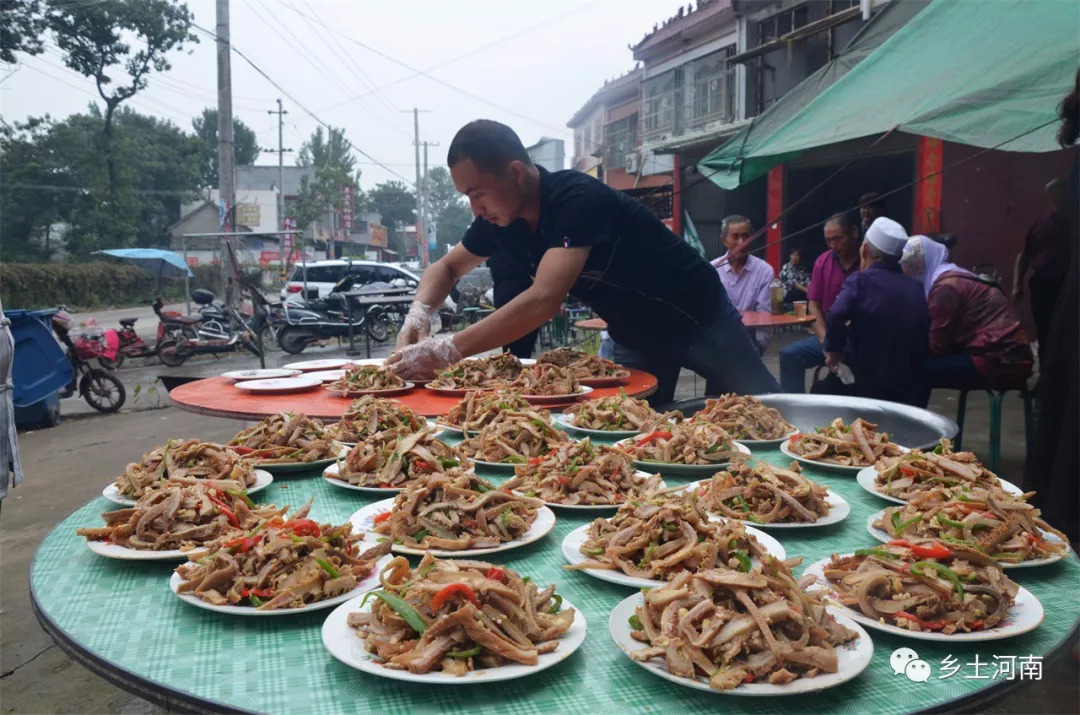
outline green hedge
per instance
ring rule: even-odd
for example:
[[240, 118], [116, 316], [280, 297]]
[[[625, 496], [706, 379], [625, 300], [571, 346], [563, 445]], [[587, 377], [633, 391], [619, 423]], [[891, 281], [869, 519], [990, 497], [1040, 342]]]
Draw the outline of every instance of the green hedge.
[[[0, 298], [5, 309], [39, 309], [64, 305], [73, 310], [102, 309], [149, 304], [157, 294], [157, 278], [149, 272], [131, 265], [103, 262], [91, 262], [80, 264], [0, 264]], [[206, 288], [221, 297], [220, 267], [213, 265], [192, 267], [191, 289]], [[181, 301], [184, 296], [183, 280], [165, 279], [162, 285], [166, 301]], [[249, 277], [256, 285], [260, 285], [260, 269], [249, 269]]]

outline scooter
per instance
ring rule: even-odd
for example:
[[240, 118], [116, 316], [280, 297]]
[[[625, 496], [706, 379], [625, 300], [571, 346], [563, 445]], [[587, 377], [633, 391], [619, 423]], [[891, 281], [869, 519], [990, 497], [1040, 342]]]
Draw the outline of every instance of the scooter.
[[381, 343], [389, 339], [392, 322], [382, 306], [372, 305], [357, 318], [352, 318], [353, 312], [350, 307], [346, 293], [353, 288], [355, 277], [347, 276], [337, 283], [326, 298], [307, 300], [303, 307], [290, 302], [282, 306], [283, 321], [277, 334], [278, 343], [286, 353], [297, 355], [313, 343], [334, 338], [340, 341], [351, 334], [358, 335], [366, 331], [372, 340]]
[[100, 357], [101, 353], [100, 344], [95, 345], [96, 341], [80, 339], [78, 343], [73, 342], [70, 335], [73, 320], [64, 307], [51, 317], [53, 331], [59, 340], [67, 349], [67, 354], [75, 373], [71, 383], [60, 393], [61, 398], [69, 397], [78, 392], [90, 406], [99, 411], [106, 413], [116, 412], [122, 407], [126, 399], [126, 391], [120, 380], [105, 370], [91, 367], [88, 361]]
[[266, 331], [267, 317], [265, 309], [257, 310], [252, 317], [246, 318], [230, 306], [214, 303], [214, 294], [209, 291], [199, 289], [191, 292], [191, 299], [203, 307], [198, 317], [177, 316], [158, 310], [162, 321], [159, 332], [162, 337], [157, 346], [157, 354], [162, 363], [171, 367], [182, 365], [190, 356], [202, 354], [217, 354], [246, 349], [255, 355], [259, 355], [257, 335]]
[[126, 357], [138, 358], [155, 356], [157, 352], [156, 346], [149, 345], [136, 333], [133, 327], [138, 318], [124, 318], [119, 321], [121, 330], [109, 329], [104, 331], [105, 350], [98, 358], [98, 362], [106, 369], [113, 370], [118, 369], [123, 363]]

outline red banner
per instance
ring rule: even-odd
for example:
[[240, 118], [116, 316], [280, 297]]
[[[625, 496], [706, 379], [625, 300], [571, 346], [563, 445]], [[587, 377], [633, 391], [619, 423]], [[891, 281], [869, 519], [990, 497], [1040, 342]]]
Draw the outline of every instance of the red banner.
[[341, 186], [342, 198], [342, 227], [351, 231], [353, 227], [354, 216], [353, 215], [353, 187], [348, 185]]

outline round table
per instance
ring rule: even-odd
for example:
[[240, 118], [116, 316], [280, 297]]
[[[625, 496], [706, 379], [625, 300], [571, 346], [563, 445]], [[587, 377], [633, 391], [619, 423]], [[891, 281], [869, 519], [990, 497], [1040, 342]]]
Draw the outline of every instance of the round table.
[[[739, 311], [746, 328], [765, 329], [776, 329], [786, 327], [811, 324], [815, 320], [813, 316], [808, 315], [801, 317], [791, 314], [775, 314], [763, 311]], [[608, 326], [605, 320], [601, 318], [591, 318], [575, 322], [575, 327], [583, 330], [594, 331], [606, 330]]]
[[[76, 527], [101, 525], [100, 513], [114, 507], [97, 497], [58, 524], [40, 544], [29, 571], [32, 605], [44, 628], [66, 653], [106, 679], [156, 703], [184, 709], [227, 711], [411, 714], [425, 712], [498, 713], [708, 712], [718, 710], [763, 714], [861, 712], [890, 713], [965, 707], [976, 710], [1023, 681], [966, 679], [977, 656], [984, 676], [993, 671], [994, 655], [1047, 656], [1063, 646], [1077, 625], [1080, 566], [1074, 556], [1044, 567], [1011, 571], [1009, 575], [1041, 599], [1047, 618], [1036, 630], [1017, 638], [972, 645], [923, 642], [868, 630], [876, 648], [872, 662], [861, 675], [841, 687], [797, 697], [757, 698], [717, 695], [676, 685], [644, 671], [616, 648], [607, 630], [610, 610], [635, 590], [562, 569], [561, 541], [571, 531], [595, 517], [558, 509], [554, 532], [533, 544], [488, 557], [544, 585], [554, 583], [589, 624], [583, 646], [564, 662], [540, 674], [495, 685], [427, 686], [393, 681], [353, 670], [334, 659], [322, 646], [320, 627], [329, 611], [269, 618], [231, 617], [189, 606], [171, 594], [167, 583], [173, 567], [169, 563], [116, 561], [93, 555], [75, 533]], [[866, 517], [888, 504], [863, 491], [852, 478], [807, 468], [807, 475], [828, 485], [852, 504], [851, 515], [841, 524], [813, 529], [772, 531], [791, 556], [803, 556], [807, 564], [832, 554], [878, 544], [865, 530]], [[272, 486], [255, 496], [259, 502], [297, 507], [313, 496], [312, 519], [339, 523], [376, 498], [330, 486], [317, 472], [278, 477]], [[920, 685], [892, 672], [888, 655], [898, 647], [911, 647], [934, 668], [931, 680]], [[759, 449], [754, 456], [781, 466], [790, 461], [776, 449]], [[961, 671], [943, 680], [942, 660], [957, 660]], [[481, 475], [496, 481], [504, 478], [480, 468]]]
[[[309, 417], [337, 421], [352, 401], [336, 392], [320, 388], [302, 392], [279, 394], [257, 394], [236, 389], [227, 378], [215, 377], [196, 381], [175, 387], [169, 394], [171, 400], [181, 409], [203, 415], [245, 420], [259, 420], [286, 410], [303, 413]], [[417, 387], [407, 392], [391, 396], [424, 416], [444, 416], [462, 397], [442, 395], [422, 387]], [[617, 395], [621, 389], [632, 397], [647, 397], [656, 391], [657, 380], [652, 374], [631, 368], [631, 375], [621, 384], [609, 387], [594, 387], [587, 399]], [[542, 407], [565, 407], [574, 401], [546, 404]]]

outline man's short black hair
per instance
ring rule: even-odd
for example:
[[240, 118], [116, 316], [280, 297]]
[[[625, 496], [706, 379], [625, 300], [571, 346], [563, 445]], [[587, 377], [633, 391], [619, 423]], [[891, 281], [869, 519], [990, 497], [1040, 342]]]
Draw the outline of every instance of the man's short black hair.
[[468, 123], [457, 132], [450, 145], [447, 157], [447, 164], [450, 168], [463, 159], [470, 159], [480, 171], [497, 175], [502, 173], [512, 161], [520, 161], [528, 166], [532, 166], [532, 161], [518, 135], [508, 126], [492, 120], [479, 119]]
[[845, 235], [854, 235], [857, 239], [859, 236], [859, 224], [849, 212], [838, 212], [830, 216], [825, 225], [832, 224], [836, 224]]
[[885, 210], [885, 201], [878, 192], [868, 192], [860, 196], [859, 201], [860, 208], [869, 206], [881, 210]]

